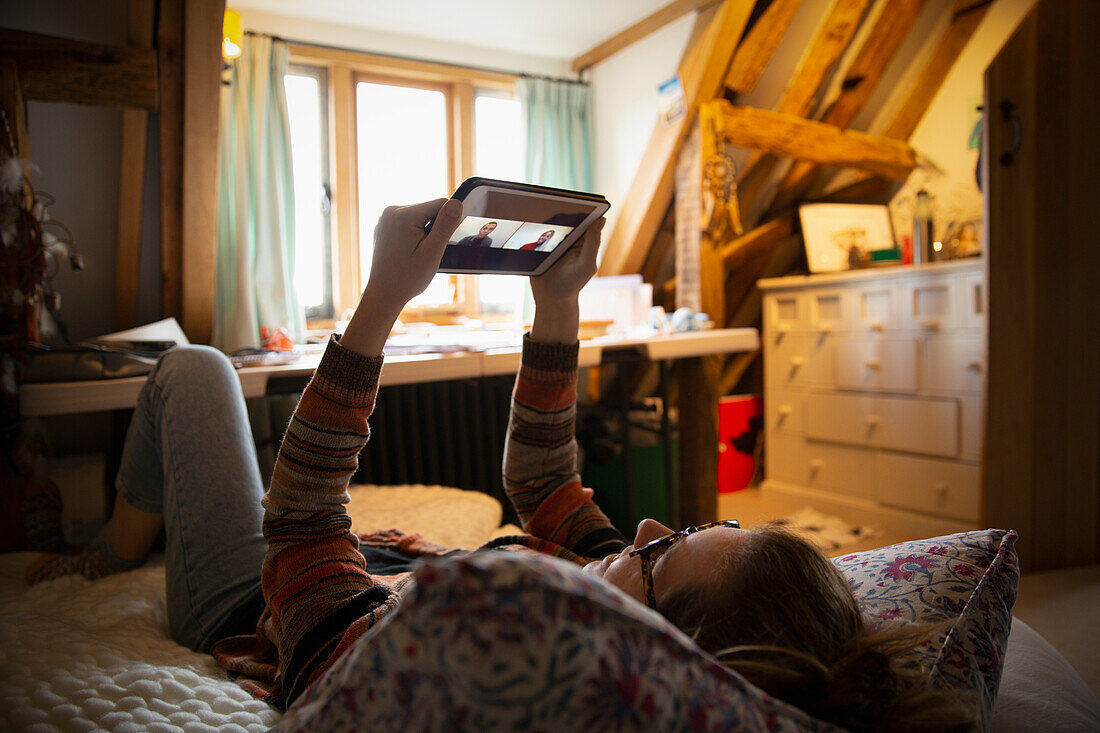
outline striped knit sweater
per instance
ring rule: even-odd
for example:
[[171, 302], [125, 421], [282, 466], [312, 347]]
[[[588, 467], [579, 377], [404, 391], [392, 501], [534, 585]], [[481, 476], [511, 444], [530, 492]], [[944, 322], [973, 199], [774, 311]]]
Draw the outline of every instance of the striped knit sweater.
[[[359, 542], [392, 549], [412, 557], [443, 554], [449, 550], [394, 530], [359, 536], [354, 533], [345, 507], [348, 485], [369, 435], [368, 420], [373, 409], [383, 357], [366, 358], [342, 347], [334, 337], [289, 423], [263, 504], [265, 512], [263, 531], [269, 545], [262, 569], [262, 587], [267, 606], [253, 636], [233, 637], [215, 644], [213, 655], [254, 694], [282, 708], [291, 703], [379, 620], [395, 609], [412, 582], [410, 574], [383, 577], [367, 573]], [[483, 548], [527, 549], [550, 554], [582, 564], [621, 550], [628, 544], [592, 500], [592, 491], [582, 487], [576, 466], [574, 431], [578, 344], [540, 344], [525, 338], [521, 364], [514, 391], [504, 462], [504, 484], [528, 535], [496, 539]]]

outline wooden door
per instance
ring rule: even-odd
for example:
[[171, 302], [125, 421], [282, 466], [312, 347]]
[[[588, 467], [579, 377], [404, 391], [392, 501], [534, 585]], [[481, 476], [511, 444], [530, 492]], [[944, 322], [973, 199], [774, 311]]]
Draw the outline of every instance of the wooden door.
[[984, 177], [986, 188], [987, 256], [989, 300], [989, 373], [983, 505], [985, 523], [1020, 531], [1018, 547], [1024, 569], [1035, 570], [1100, 562], [1100, 245], [1098, 209], [1100, 198], [1100, 146], [1098, 140], [1100, 58], [1095, 49], [1095, 34], [1100, 25], [1100, 4], [1094, 0], [1040, 0], [986, 71]]

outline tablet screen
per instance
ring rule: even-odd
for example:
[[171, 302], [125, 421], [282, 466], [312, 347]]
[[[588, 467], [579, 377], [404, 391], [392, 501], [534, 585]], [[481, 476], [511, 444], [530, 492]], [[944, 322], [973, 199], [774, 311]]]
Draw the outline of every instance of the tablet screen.
[[598, 209], [598, 203], [538, 193], [522, 193], [482, 186], [464, 200], [465, 216], [447, 243], [440, 269], [465, 271], [529, 273], [534, 271], [561, 247], [572, 243], [594, 217]]

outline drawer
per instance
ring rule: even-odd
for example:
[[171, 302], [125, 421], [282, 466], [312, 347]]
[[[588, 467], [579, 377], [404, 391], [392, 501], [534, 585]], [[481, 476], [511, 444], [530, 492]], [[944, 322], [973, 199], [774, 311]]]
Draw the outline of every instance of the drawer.
[[862, 338], [848, 338], [838, 341], [836, 349], [837, 363], [836, 367], [837, 385], [844, 389], [915, 393], [919, 389], [918, 372], [918, 340], [913, 338], [899, 339], [886, 339], [870, 336]]
[[811, 385], [833, 385], [835, 381], [835, 350], [836, 336], [824, 335], [819, 337], [799, 336], [787, 336], [774, 346], [769, 346], [764, 353], [766, 379], [769, 388], [780, 389], [796, 388]]
[[806, 331], [808, 327], [808, 316], [802, 293], [777, 293], [765, 296], [764, 309], [765, 325], [771, 339], [781, 340], [785, 334]]
[[773, 435], [766, 447], [768, 478], [801, 486], [869, 499], [873, 499], [874, 483], [874, 452], [807, 441], [799, 437], [787, 435]]
[[805, 295], [808, 305], [810, 330], [820, 335], [826, 335], [850, 328], [850, 304], [851, 292], [843, 289], [834, 290], [817, 290], [810, 292]]
[[961, 416], [961, 457], [965, 460], [978, 461], [982, 460], [984, 448], [985, 404], [983, 397], [979, 395], [965, 396], [960, 398]]
[[853, 293], [854, 303], [854, 320], [857, 330], [874, 333], [895, 329], [899, 327], [899, 318], [898, 293], [896, 285], [884, 285], [877, 287], [863, 287]]
[[804, 432], [807, 438], [939, 456], [957, 457], [960, 451], [959, 440], [960, 406], [958, 400], [922, 398], [897, 398], [863, 395], [812, 393], [805, 398]]
[[977, 337], [958, 337], [951, 335], [929, 335], [923, 341], [922, 347], [923, 387], [930, 390], [982, 392], [984, 386], [986, 369], [983, 338]]
[[769, 433], [778, 432], [801, 435], [803, 428], [803, 396], [795, 392], [787, 392], [778, 390], [768, 392], [764, 407], [766, 429]]
[[961, 317], [961, 325], [967, 327], [984, 328], [985, 324], [986, 299], [984, 275], [980, 273], [975, 273], [961, 276], [956, 283], [956, 295], [958, 311]]
[[932, 332], [959, 325], [958, 300], [956, 293], [958, 278], [940, 277], [933, 279], [921, 279], [907, 284], [902, 288], [901, 318], [900, 327]]
[[963, 520], [978, 521], [980, 517], [980, 466], [880, 452], [875, 456], [874, 481], [874, 498], [880, 503]]

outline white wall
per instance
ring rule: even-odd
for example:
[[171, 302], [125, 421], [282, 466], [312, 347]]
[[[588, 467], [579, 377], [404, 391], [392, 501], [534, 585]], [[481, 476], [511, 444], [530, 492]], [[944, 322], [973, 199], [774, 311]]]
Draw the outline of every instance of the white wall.
[[598, 64], [590, 70], [588, 78], [593, 90], [594, 145], [593, 188], [611, 201], [606, 231], [611, 231], [651, 134], [657, 121], [659, 85], [674, 76], [695, 20], [695, 13], [690, 13]]
[[443, 42], [367, 29], [349, 25], [339, 25], [282, 16], [259, 10], [243, 8], [239, 11], [244, 30], [272, 35], [290, 40], [387, 55], [419, 59], [515, 73], [565, 77], [572, 76], [568, 59], [558, 59], [486, 49], [464, 44]]

